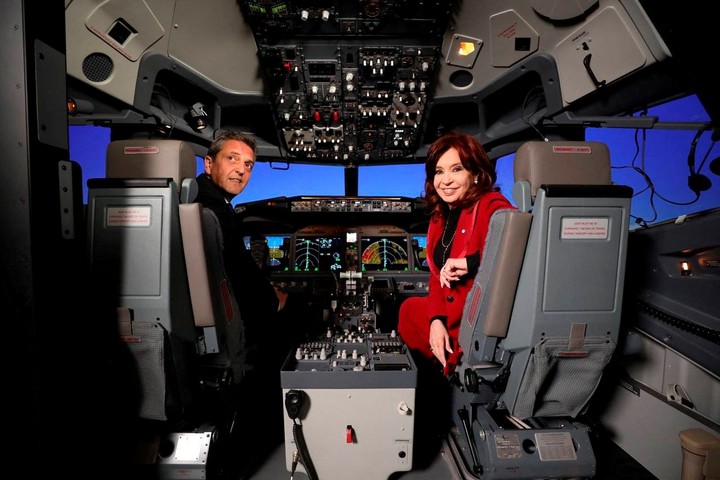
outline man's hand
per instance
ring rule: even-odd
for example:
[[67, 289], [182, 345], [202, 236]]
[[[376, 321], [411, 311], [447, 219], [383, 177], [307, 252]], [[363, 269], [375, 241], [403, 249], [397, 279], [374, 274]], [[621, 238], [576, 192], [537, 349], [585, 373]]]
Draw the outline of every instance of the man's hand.
[[285, 292], [276, 287], [274, 287], [275, 292], [278, 299], [278, 307], [277, 311], [282, 311], [285, 306], [288, 297], [288, 293]]

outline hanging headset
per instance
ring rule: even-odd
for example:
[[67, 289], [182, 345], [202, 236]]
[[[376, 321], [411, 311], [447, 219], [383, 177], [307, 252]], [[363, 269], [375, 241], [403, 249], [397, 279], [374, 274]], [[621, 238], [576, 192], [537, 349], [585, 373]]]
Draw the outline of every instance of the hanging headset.
[[688, 156], [688, 165], [690, 173], [688, 177], [688, 187], [699, 196], [701, 192], [707, 191], [712, 185], [711, 180], [705, 175], [695, 171], [695, 160], [697, 144], [703, 133], [711, 129], [711, 123], [709, 122], [703, 125], [703, 127], [698, 130], [691, 144], [691, 147]]

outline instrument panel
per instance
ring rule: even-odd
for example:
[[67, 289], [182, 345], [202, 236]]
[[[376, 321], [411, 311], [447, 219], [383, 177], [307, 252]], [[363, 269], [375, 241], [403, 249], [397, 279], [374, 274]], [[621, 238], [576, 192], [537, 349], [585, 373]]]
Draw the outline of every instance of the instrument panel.
[[316, 225], [303, 228], [294, 233], [265, 235], [257, 235], [245, 237], [246, 247], [252, 252], [265, 252], [259, 257], [262, 265], [267, 271], [281, 273], [378, 272], [395, 273], [428, 271], [426, 250], [426, 234], [409, 233], [397, 227], [391, 226], [372, 226], [340, 227]]
[[345, 329], [389, 332], [396, 327], [398, 308], [404, 297], [428, 294], [427, 231], [428, 217], [421, 200], [401, 197], [280, 197], [269, 200], [236, 205], [235, 209], [246, 232], [250, 233], [244, 240], [249, 251], [277, 288], [297, 294], [306, 301], [323, 324], [331, 323]]

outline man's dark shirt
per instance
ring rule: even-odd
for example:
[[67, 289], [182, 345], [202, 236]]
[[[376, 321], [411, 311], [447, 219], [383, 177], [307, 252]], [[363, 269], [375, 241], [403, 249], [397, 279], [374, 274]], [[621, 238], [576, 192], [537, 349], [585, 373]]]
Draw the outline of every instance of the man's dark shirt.
[[231, 204], [225, 200], [222, 189], [217, 186], [208, 175], [203, 173], [197, 177], [198, 193], [195, 201], [214, 212], [217, 217], [222, 230], [224, 250], [224, 263], [226, 272], [230, 280], [245, 328], [248, 346], [259, 346], [275, 326], [279, 301], [272, 285], [267, 277], [260, 269], [245, 246], [242, 232]]

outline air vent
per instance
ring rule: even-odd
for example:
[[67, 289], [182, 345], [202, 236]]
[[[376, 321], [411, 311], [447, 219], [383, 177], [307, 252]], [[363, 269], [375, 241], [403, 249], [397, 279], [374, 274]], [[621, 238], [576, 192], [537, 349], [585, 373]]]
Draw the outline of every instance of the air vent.
[[467, 87], [471, 84], [473, 80], [473, 76], [470, 72], [463, 70], [453, 72], [450, 76], [450, 82], [456, 87], [460, 88]]

